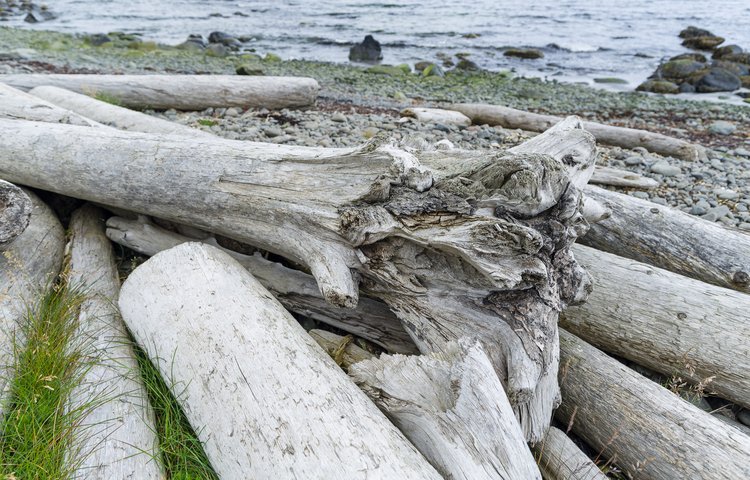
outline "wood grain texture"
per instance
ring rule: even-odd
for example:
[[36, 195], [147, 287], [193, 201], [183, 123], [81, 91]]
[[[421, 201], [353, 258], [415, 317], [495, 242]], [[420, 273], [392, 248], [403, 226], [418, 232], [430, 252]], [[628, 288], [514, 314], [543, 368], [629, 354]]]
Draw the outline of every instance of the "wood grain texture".
[[123, 317], [137, 340], [165, 378], [173, 379], [184, 392], [178, 399], [219, 477], [226, 480], [252, 478], [409, 479], [441, 479], [433, 468], [268, 292], [241, 266], [228, 255], [210, 246], [190, 242], [158, 254], [136, 269], [124, 283], [119, 302]]
[[593, 225], [587, 234], [580, 239], [580, 243], [624, 257], [629, 258], [712, 284], [750, 294], [750, 235], [695, 217], [672, 208], [589, 185], [585, 190], [586, 195], [601, 203], [613, 213], [609, 218]]
[[111, 244], [105, 235], [104, 212], [87, 204], [73, 213], [70, 226], [72, 236], [70, 246], [70, 284], [82, 289], [84, 299], [80, 310], [75, 341], [86, 354], [87, 362], [80, 383], [71, 393], [67, 409], [85, 412], [77, 425], [68, 460], [76, 466], [75, 478], [103, 480], [116, 479], [162, 479], [165, 475], [160, 465], [153, 414], [128, 335], [117, 308], [117, 301], [120, 285]]
[[101, 126], [95, 122], [64, 108], [59, 107], [38, 97], [29, 94], [25, 92], [2, 83], [0, 83], [0, 118], [11, 119], [19, 119], [84, 126]]
[[149, 108], [156, 109], [201, 110], [211, 107], [246, 107], [274, 109], [304, 107], [315, 103], [320, 85], [313, 79], [301, 77], [246, 76], [226, 75], [150, 75], [56, 74], [0, 74], [0, 82], [27, 91], [40, 86], [54, 86], [89, 95], [103, 94], [129, 108], [144, 109]]
[[27, 228], [30, 221], [33, 204], [30, 198], [24, 193], [22, 189], [4, 180], [0, 180], [0, 253], [4, 250]]
[[560, 381], [563, 401], [555, 416], [563, 424], [572, 425], [572, 431], [606, 458], [613, 458], [615, 463], [635, 479], [668, 480], [688, 478], [711, 480], [750, 478], [750, 437], [718, 420], [655, 383], [636, 373], [568, 332], [560, 330], [561, 358]]
[[548, 431], [543, 441], [536, 445], [534, 449], [539, 467], [545, 480], [603, 480], [607, 478], [586, 454], [581, 451], [578, 447], [563, 431], [553, 426]]
[[604, 185], [648, 190], [653, 189], [659, 186], [659, 182], [653, 179], [625, 170], [609, 167], [597, 166], [589, 183], [591, 184]]

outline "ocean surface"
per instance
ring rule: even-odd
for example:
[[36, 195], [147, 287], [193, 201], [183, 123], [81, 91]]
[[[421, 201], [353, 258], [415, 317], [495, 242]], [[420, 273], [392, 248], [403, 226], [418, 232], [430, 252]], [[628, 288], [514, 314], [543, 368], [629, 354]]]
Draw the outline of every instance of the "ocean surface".
[[[250, 38], [245, 47], [261, 53], [272, 52], [286, 59], [291, 58], [346, 62], [350, 45], [370, 33], [383, 44], [384, 63], [394, 64], [436, 59], [438, 53], [469, 53], [472, 61], [489, 70], [512, 69], [522, 75], [592, 83], [594, 78], [615, 77], [627, 80], [628, 84], [608, 88], [632, 89], [649, 75], [663, 58], [689, 51], [680, 45], [679, 30], [691, 24], [706, 29], [750, 50], [750, 0], [538, 0], [534, 1], [478, 0], [463, 2], [439, 0], [413, 0], [381, 2], [370, 0], [261, 0], [257, 1], [241, 0], [45, 0], [47, 5], [59, 18], [39, 24], [28, 24], [17, 18], [8, 23], [25, 28], [84, 33], [102, 33], [117, 31], [140, 33], [144, 38], [170, 44], [181, 43], [191, 32], [204, 35], [216, 30]], [[502, 47], [536, 47], [544, 51], [545, 59], [523, 60], [503, 57]]]

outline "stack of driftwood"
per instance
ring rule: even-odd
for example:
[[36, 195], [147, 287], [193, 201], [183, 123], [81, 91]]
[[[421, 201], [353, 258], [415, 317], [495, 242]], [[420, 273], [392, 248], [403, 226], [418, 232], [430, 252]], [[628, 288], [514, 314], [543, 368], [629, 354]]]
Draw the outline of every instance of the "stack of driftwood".
[[[70, 223], [71, 280], [87, 286], [80, 320], [81, 336], [92, 336], [100, 362], [71, 400], [73, 405], [103, 391], [116, 392], [118, 400], [99, 405], [83, 423], [100, 425], [101, 434], [82, 436], [76, 451], [87, 452], [80, 471], [98, 478], [160, 478], [160, 466], [140, 454], [155, 445], [150, 409], [137, 377], [125, 326], [165, 377], [184, 390], [178, 398], [220, 478], [328, 478], [597, 479], [604, 475], [564, 432], [550, 426], [553, 419], [585, 441], [593, 451], [634, 478], [750, 479], [750, 437], [740, 424], [708, 414], [604, 353], [608, 352], [663, 374], [680, 376], [743, 408], [750, 408], [750, 236], [633, 197], [587, 185], [595, 173], [596, 135], [613, 144], [620, 135], [647, 148], [677, 148], [685, 159], [703, 155], [702, 148], [649, 133], [585, 124], [573, 117], [521, 125], [544, 133], [504, 152], [456, 150], [449, 144], [396, 143], [380, 137], [353, 149], [310, 148], [228, 140], [80, 95], [103, 93], [131, 107], [201, 109], [210, 106], [298, 107], [314, 103], [318, 85], [310, 79], [228, 77], [4, 75], [0, 87], [0, 179], [0, 211], [0, 308], [3, 342], [11, 335], [29, 295], [60, 269], [64, 239], [58, 218], [26, 186], [91, 202], [75, 212]], [[137, 268], [120, 288], [110, 240], [153, 258]], [[387, 352], [377, 356], [328, 331], [304, 331], [290, 312], [366, 339]], [[487, 111], [505, 115], [503, 107], [451, 106], [484, 123]], [[257, 248], [251, 255], [224, 248], [226, 238]], [[599, 170], [602, 175], [628, 180], [628, 175]], [[1, 365], [12, 365], [5, 351]], [[414, 115], [444, 115], [439, 110]]]

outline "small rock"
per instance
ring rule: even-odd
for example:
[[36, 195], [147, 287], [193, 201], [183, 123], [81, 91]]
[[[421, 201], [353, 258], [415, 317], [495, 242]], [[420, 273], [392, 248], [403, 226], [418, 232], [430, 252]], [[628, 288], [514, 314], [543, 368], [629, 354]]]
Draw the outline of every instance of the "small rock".
[[726, 40], [722, 37], [714, 36], [707, 36], [699, 36], [695, 37], [687, 38], [683, 40], [682, 45], [688, 48], [700, 50], [712, 50], [722, 43]]
[[714, 36], [714, 34], [707, 30], [703, 29], [693, 26], [688, 26], [679, 33], [679, 38], [691, 38], [703, 36]]
[[732, 123], [727, 121], [718, 120], [713, 122], [709, 125], [708, 130], [712, 133], [723, 135], [728, 135], [732, 134], [736, 130], [736, 126]]
[[33, 6], [24, 19], [25, 22], [30, 23], [38, 23], [54, 19], [55, 15], [48, 11], [34, 7]]
[[595, 78], [592, 80], [596, 83], [605, 84], [628, 84], [628, 81], [624, 79], [616, 77], [600, 77], [599, 78]]
[[379, 42], [374, 39], [372, 35], [367, 35], [361, 43], [355, 45], [350, 48], [349, 57], [349, 61], [366, 62], [371, 63], [379, 61], [383, 58], [381, 46]]
[[630, 195], [636, 198], [647, 200], [649, 199], [649, 194], [646, 192], [638, 191], [634, 191], [636, 192], [631, 192]]
[[238, 109], [233, 107], [229, 107], [224, 113], [224, 117], [236, 117], [240, 115], [240, 113]]
[[632, 155], [634, 156], [629, 156], [623, 160], [626, 165], [631, 166], [639, 165], [643, 163], [643, 159], [642, 157], [637, 155]]
[[750, 150], [746, 149], [742, 147], [738, 147], [740, 148], [735, 149], [734, 153], [736, 156], [749, 157], [750, 157]]
[[637, 91], [642, 91], [655, 93], [668, 94], [674, 94], [679, 93], [679, 89], [678, 85], [672, 82], [664, 80], [657, 80], [651, 79], [645, 81], [636, 88]]
[[273, 126], [265, 126], [261, 129], [266, 136], [267, 137], [272, 138], [280, 136], [284, 133], [282, 131], [279, 127]]
[[112, 42], [112, 39], [108, 35], [104, 34], [93, 34], [86, 37], [86, 41], [89, 45], [94, 46], [100, 46], [106, 43]]
[[433, 63], [426, 68], [422, 71], [422, 76], [426, 77], [435, 76], [440, 77], [444, 77], [445, 74], [442, 68], [438, 65]]
[[474, 62], [466, 58], [462, 58], [457, 63], [455, 68], [459, 70], [472, 71], [477, 71], [481, 68]]
[[717, 207], [712, 208], [704, 215], [701, 218], [711, 222], [715, 222], [720, 219], [730, 214], [731, 214], [731, 210], [726, 205], [722, 205]]
[[670, 177], [678, 175], [681, 173], [681, 169], [678, 167], [670, 165], [666, 160], [661, 160], [650, 166], [650, 172], [662, 175], [666, 177]]
[[737, 45], [728, 45], [716, 49], [713, 53], [712, 56], [713, 59], [719, 59], [725, 56], [734, 54], [738, 54], [743, 53], [743, 49]]
[[209, 44], [205, 51], [208, 56], [220, 57], [224, 57], [229, 54], [229, 50], [223, 44], [217, 43]]
[[362, 132], [363, 137], [367, 139], [373, 138], [379, 131], [379, 129], [375, 127], [366, 127]]
[[718, 198], [726, 200], [733, 200], [739, 197], [740, 195], [739, 193], [733, 190], [722, 188], [715, 190], [715, 193]]
[[242, 64], [236, 68], [236, 74], [238, 75], [257, 76], [261, 76], [265, 74], [263, 68], [257, 65], [247, 64]]
[[526, 49], [512, 48], [504, 51], [503, 56], [514, 57], [526, 59], [539, 59], [544, 57], [544, 53], [540, 50], [536, 49]]
[[330, 117], [331, 121], [341, 123], [346, 122], [347, 120], [346, 116], [342, 113], [340, 112], [336, 112]]

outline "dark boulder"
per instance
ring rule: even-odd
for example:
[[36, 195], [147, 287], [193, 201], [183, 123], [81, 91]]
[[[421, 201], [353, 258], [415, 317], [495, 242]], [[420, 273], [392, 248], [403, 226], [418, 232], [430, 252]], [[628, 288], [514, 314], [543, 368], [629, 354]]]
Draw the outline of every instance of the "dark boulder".
[[698, 61], [687, 59], [680, 60], [672, 60], [661, 65], [657, 69], [654, 75], [654, 78], [664, 78], [672, 81], [676, 80], [681, 81], [686, 79], [696, 72], [706, 68], [706, 64]]
[[664, 80], [657, 80], [651, 79], [644, 82], [635, 89], [638, 91], [642, 91], [655, 93], [670, 94], [674, 94], [679, 93], [679, 87], [675, 83]]
[[721, 59], [723, 61], [745, 64], [746, 65], [750, 65], [750, 53], [737, 53], [733, 54], [724, 55]]
[[541, 50], [535, 49], [527, 49], [512, 48], [505, 50], [503, 54], [504, 56], [521, 58], [526, 59], [536, 59], [543, 58], [544, 54]]
[[105, 34], [93, 34], [85, 37], [85, 42], [92, 46], [100, 46], [106, 43], [112, 42], [112, 38]]
[[190, 50], [201, 51], [205, 49], [207, 45], [205, 38], [199, 34], [190, 34], [187, 40], [181, 44], [177, 45], [177, 48], [186, 50]]
[[708, 30], [703, 29], [693, 26], [689, 26], [682, 30], [679, 34], [679, 38], [689, 38], [705, 36], [716, 36]]
[[737, 76], [741, 76], [750, 75], [750, 65], [740, 64], [742, 63], [729, 62], [721, 60], [714, 60], [711, 65], [713, 67], [720, 68], [728, 71], [732, 73]]
[[694, 86], [689, 83], [685, 82], [679, 85], [679, 92], [682, 93], [695, 93], [696, 90]]
[[41, 9], [36, 7], [32, 7], [24, 19], [25, 22], [30, 23], [38, 23], [54, 19], [55, 15], [45, 9]]
[[349, 55], [349, 61], [372, 63], [377, 62], [383, 59], [382, 51], [380, 43], [371, 36], [373, 35], [367, 35], [362, 42], [354, 45], [350, 48]]
[[461, 58], [456, 65], [456, 70], [473, 71], [479, 71], [480, 67], [474, 62], [466, 58]]
[[690, 83], [695, 86], [697, 92], [702, 93], [727, 92], [738, 90], [741, 86], [741, 82], [738, 76], [722, 68], [710, 68], [705, 71], [696, 73], [690, 80]]
[[711, 50], [715, 49], [719, 45], [724, 42], [724, 38], [715, 36], [700, 36], [698, 37], [693, 37], [687, 38], [683, 40], [682, 45], [688, 48], [700, 50]]
[[222, 32], [216, 31], [210, 33], [208, 40], [209, 44], [220, 44], [230, 48], [235, 49], [239, 48], [242, 44], [235, 36]]
[[706, 63], [707, 61], [706, 56], [700, 53], [685, 53], [670, 58], [668, 61], [687, 60], [691, 60], [699, 62]]
[[737, 45], [725, 45], [727, 46], [720, 47], [715, 50], [712, 55], [712, 59], [720, 59], [725, 56], [733, 54], [738, 54], [743, 53], [743, 49]]

